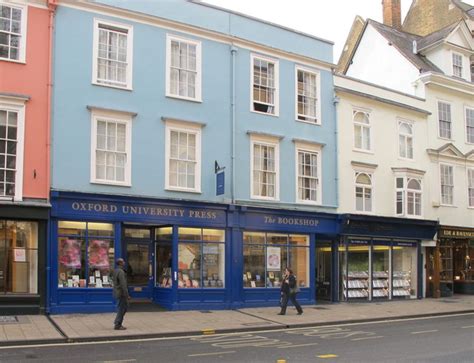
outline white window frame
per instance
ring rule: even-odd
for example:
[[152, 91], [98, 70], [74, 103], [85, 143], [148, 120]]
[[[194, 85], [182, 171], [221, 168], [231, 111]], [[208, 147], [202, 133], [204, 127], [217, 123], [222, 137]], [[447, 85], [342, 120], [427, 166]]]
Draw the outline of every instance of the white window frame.
[[21, 31], [20, 40], [19, 55], [19, 59], [13, 59], [2, 57], [0, 57], [0, 61], [6, 61], [20, 63], [26, 63], [26, 56], [27, 34], [28, 10], [28, 6], [22, 5], [15, 2], [3, 1], [0, 0], [0, 5], [6, 6], [12, 8], [20, 9], [22, 13], [21, 18]]
[[[354, 195], [353, 193], [354, 199], [354, 211], [357, 213], [372, 214], [376, 213], [375, 212], [374, 183], [374, 174], [372, 171], [355, 169], [354, 172]], [[363, 210], [357, 210], [357, 187], [362, 187], [365, 196], [365, 189], [370, 189], [371, 197], [371, 209], [369, 210], [366, 209], [365, 198], [363, 200]], [[364, 174], [368, 176], [370, 180], [370, 186], [363, 184], [357, 184], [357, 177], [362, 174]]]
[[[93, 43], [93, 51], [92, 84], [100, 86], [115, 88], [119, 89], [132, 90], [133, 79], [133, 26], [128, 24], [120, 23], [102, 19], [94, 18]], [[98, 79], [98, 58], [99, 36], [99, 26], [101, 25], [121, 29], [127, 32], [127, 60], [126, 81], [126, 85], [112, 84], [102, 81]]]
[[[250, 88], [250, 111], [259, 114], [272, 116], [279, 117], [279, 62], [277, 59], [257, 54], [250, 54], [250, 80], [249, 84]], [[259, 59], [274, 64], [274, 104], [272, 105], [274, 108], [274, 112], [270, 113], [259, 111], [254, 109], [254, 97], [253, 93], [254, 79], [254, 59]], [[262, 104], [264, 103], [258, 102]]]
[[[452, 58], [451, 56], [452, 65], [453, 77], [463, 78], [463, 62], [464, 64], [463, 57], [464, 59], [463, 55], [455, 52], [452, 52]], [[460, 60], [460, 64], [457, 63], [457, 60]]]
[[[464, 110], [465, 125], [466, 135], [466, 143], [469, 144], [474, 144], [474, 107], [466, 106], [465, 105]], [[468, 115], [468, 110], [472, 112], [472, 116], [473, 116], [471, 125], [468, 125], [468, 120], [467, 113]], [[470, 135], [469, 130], [471, 130], [471, 134]]]
[[[369, 110], [358, 108], [352, 108], [352, 122], [353, 128], [352, 126], [353, 138], [352, 136], [353, 142], [353, 147], [355, 151], [369, 153], [373, 153], [373, 143], [371, 123], [371, 113]], [[357, 147], [356, 142], [356, 135], [355, 128], [360, 126], [361, 130], [367, 127], [369, 136], [368, 135], [369, 149]], [[369, 122], [368, 124], [361, 123], [355, 121], [355, 114], [360, 113], [366, 114]], [[361, 132], [362, 138], [361, 146], [365, 145], [364, 144], [363, 132]]]
[[[96, 110], [92, 110], [91, 115], [91, 148], [90, 183], [97, 184], [131, 187], [132, 148], [131, 142], [132, 138], [132, 115], [120, 112]], [[123, 182], [104, 179], [98, 179], [96, 175], [96, 169], [97, 133], [98, 121], [113, 122], [119, 124], [124, 124], [126, 127], [126, 154], [125, 177]]]
[[467, 168], [467, 179], [468, 193], [467, 198], [468, 196], [468, 208], [474, 208], [474, 168]]
[[[251, 135], [250, 140], [250, 181], [251, 199], [265, 200], [274, 201], [279, 200], [279, 175], [280, 177], [279, 168], [279, 139], [277, 138], [263, 136]], [[275, 159], [274, 161], [275, 165], [275, 196], [273, 197], [261, 196], [256, 194], [254, 188], [253, 184], [254, 164], [254, 146], [256, 144], [265, 146], [274, 147]]]
[[[313, 144], [295, 142], [295, 173], [296, 177], [295, 184], [295, 199], [298, 203], [316, 205], [322, 205], [322, 168], [321, 159], [322, 149], [321, 145], [317, 145]], [[316, 179], [316, 200], [305, 200], [299, 198], [299, 177], [300, 179], [299, 170], [299, 152], [304, 152], [314, 154], [316, 154], [316, 172], [317, 176], [313, 179]], [[300, 176], [303, 177], [308, 177], [306, 176]]]
[[[398, 119], [398, 133], [399, 157], [403, 159], [410, 160], [414, 160], [414, 147], [415, 143], [414, 136], [414, 123], [408, 120]], [[410, 127], [411, 131], [411, 134], [407, 134], [401, 131], [401, 129], [402, 125], [406, 125]], [[400, 140], [403, 136], [404, 142], [404, 151], [406, 155], [405, 156], [401, 155], [402, 147], [401, 140]], [[409, 152], [408, 144], [408, 140], [411, 139], [411, 152], [412, 154], [410, 158], [408, 154], [408, 150]]]
[[[423, 202], [423, 196], [424, 192], [423, 187], [423, 180], [420, 176], [408, 175], [402, 175], [398, 174], [400, 175], [395, 175], [395, 216], [414, 218], [423, 218], [424, 213]], [[409, 203], [408, 198], [409, 193], [420, 194], [420, 214], [410, 214], [408, 206]], [[409, 190], [408, 185], [411, 180], [416, 180], [420, 185], [420, 190], [410, 189]], [[397, 195], [401, 192], [402, 194], [402, 212], [400, 213], [397, 212], [397, 204], [398, 200]], [[403, 187], [397, 187], [397, 179], [403, 179]], [[415, 205], [413, 210], [416, 211]]]
[[[441, 100], [438, 100], [437, 103], [438, 126], [438, 137], [442, 139], [451, 140], [452, 140], [452, 103]], [[440, 104], [444, 104], [448, 106], [449, 106], [449, 120], [441, 120], [440, 109]], [[441, 121], [449, 123], [449, 137], [445, 136], [442, 136], [441, 131]]]
[[[320, 73], [321, 72], [297, 65], [295, 67], [295, 120], [301, 122], [307, 123], [315, 125], [321, 125], [321, 115], [320, 82]], [[298, 72], [302, 72], [307, 73], [316, 77], [316, 113], [314, 117], [299, 113], [298, 110], [299, 87], [298, 86]], [[304, 120], [299, 118], [301, 117], [307, 118]]]
[[[167, 120], [165, 129], [165, 189], [169, 191], [174, 191], [194, 193], [201, 193], [201, 163], [202, 158], [201, 151], [202, 129], [202, 125], [187, 122], [183, 122], [172, 120]], [[195, 153], [196, 158], [195, 163], [195, 177], [194, 188], [188, 188], [170, 185], [170, 170], [169, 163], [170, 165], [171, 133], [173, 131], [178, 132], [182, 132], [195, 135], [196, 148]]]
[[[440, 192], [440, 205], [445, 206], [454, 206], [455, 204], [454, 196], [455, 177], [454, 173], [455, 169], [454, 165], [444, 163], [440, 163], [439, 166], [439, 172]], [[452, 185], [447, 185], [451, 187], [452, 195], [452, 202], [450, 203], [445, 203], [443, 200], [443, 188], [442, 179], [443, 179], [442, 175], [442, 171], [443, 167], [445, 167], [450, 168], [453, 182]]]
[[[25, 128], [25, 121], [26, 107], [25, 100], [12, 99], [12, 98], [0, 96], [0, 110], [17, 112], [17, 143], [16, 158], [15, 189], [15, 193], [13, 197], [13, 201], [22, 201], [23, 197], [23, 185], [24, 163]], [[0, 196], [0, 200], [12, 200], [12, 196]]]
[[[182, 37], [172, 34], [167, 34], [166, 39], [166, 96], [168, 97], [180, 99], [197, 102], [202, 102], [202, 49], [201, 42], [197, 40]], [[176, 41], [181, 43], [185, 43], [193, 45], [196, 47], [196, 68], [195, 91], [195, 98], [172, 93], [171, 90], [171, 45], [172, 41]]]

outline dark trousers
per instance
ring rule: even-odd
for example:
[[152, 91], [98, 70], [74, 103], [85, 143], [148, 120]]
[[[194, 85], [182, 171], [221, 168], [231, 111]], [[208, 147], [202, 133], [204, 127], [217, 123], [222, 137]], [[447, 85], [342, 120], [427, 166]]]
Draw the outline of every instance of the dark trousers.
[[127, 311], [129, 303], [127, 297], [121, 297], [117, 299], [117, 314], [114, 323], [115, 327], [121, 326], [123, 321], [124, 316]]
[[284, 314], [286, 313], [287, 306], [288, 304], [288, 300], [291, 300], [297, 311], [300, 313], [303, 311], [299, 303], [297, 302], [296, 297], [296, 293], [289, 293], [289, 295], [285, 293], [282, 294], [281, 305], [281, 313]]

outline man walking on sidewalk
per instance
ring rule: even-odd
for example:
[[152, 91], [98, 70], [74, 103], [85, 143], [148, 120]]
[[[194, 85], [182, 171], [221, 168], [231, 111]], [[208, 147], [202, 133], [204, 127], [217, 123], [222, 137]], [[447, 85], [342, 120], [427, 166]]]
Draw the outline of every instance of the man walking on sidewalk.
[[125, 262], [122, 258], [118, 258], [116, 262], [117, 268], [114, 270], [112, 278], [113, 280], [113, 291], [114, 297], [117, 301], [117, 314], [114, 323], [114, 330], [124, 330], [126, 329], [122, 324], [124, 316], [128, 309], [130, 296], [129, 297], [126, 275], [124, 270]]

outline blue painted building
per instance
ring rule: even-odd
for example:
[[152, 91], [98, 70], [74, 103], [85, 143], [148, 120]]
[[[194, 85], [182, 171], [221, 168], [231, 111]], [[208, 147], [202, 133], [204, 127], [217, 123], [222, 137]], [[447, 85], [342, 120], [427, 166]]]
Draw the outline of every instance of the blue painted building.
[[104, 0], [84, 3], [59, 1], [55, 21], [51, 216], [47, 274], [49, 290], [48, 309], [51, 313], [113, 311], [113, 302], [109, 274], [117, 257], [125, 257], [131, 295], [136, 299], [148, 300], [171, 309], [229, 308], [278, 304], [282, 268], [292, 265], [301, 289], [300, 300], [307, 304], [316, 302], [316, 249], [337, 246], [338, 220], [334, 213], [337, 206], [336, 126], [333, 93], [331, 42], [242, 15], [192, 1], [154, 2]]

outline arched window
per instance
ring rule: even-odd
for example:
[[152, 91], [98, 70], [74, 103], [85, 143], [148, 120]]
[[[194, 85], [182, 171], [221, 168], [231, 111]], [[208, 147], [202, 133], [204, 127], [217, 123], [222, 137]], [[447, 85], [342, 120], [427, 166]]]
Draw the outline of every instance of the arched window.
[[365, 112], [359, 111], [353, 111], [354, 135], [354, 147], [357, 149], [367, 150], [371, 150], [371, 138], [369, 114]]
[[403, 158], [413, 159], [413, 126], [406, 122], [399, 122], [399, 156]]
[[422, 193], [421, 180], [412, 178], [404, 177], [398, 177], [396, 180], [396, 211], [397, 215], [418, 216], [422, 216]]
[[356, 172], [356, 184], [355, 189], [356, 209], [357, 211], [372, 212], [372, 177], [369, 173]]

